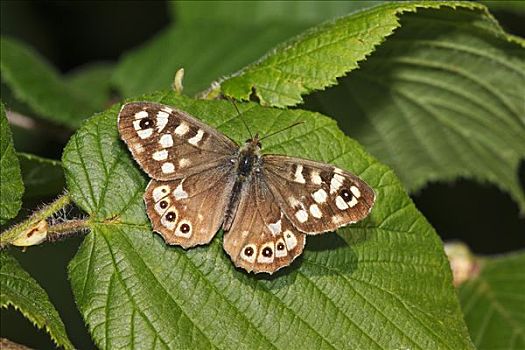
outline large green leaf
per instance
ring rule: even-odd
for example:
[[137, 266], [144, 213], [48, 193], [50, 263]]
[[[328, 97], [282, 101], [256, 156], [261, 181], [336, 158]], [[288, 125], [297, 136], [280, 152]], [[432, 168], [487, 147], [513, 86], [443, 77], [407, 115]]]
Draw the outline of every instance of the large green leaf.
[[323, 3], [307, 2], [256, 2], [200, 1], [198, 2], [172, 2], [172, 8], [176, 19], [175, 23], [141, 47], [125, 55], [114, 75], [114, 82], [124, 96], [131, 96], [160, 89], [167, 89], [171, 84], [176, 71], [181, 67], [185, 68], [186, 74], [184, 85], [186, 93], [193, 94], [206, 88], [211, 82], [231, 73], [256, 60], [269, 49], [282, 41], [323, 20], [360, 8], [372, 6], [379, 2], [372, 1], [356, 2], [328, 2]]
[[[185, 93], [194, 94], [206, 88], [210, 82], [234, 71], [258, 58], [269, 48], [292, 35], [300, 32], [305, 27], [292, 24], [285, 27], [255, 25], [244, 27], [240, 31], [238, 26], [232, 23], [212, 22], [204, 22], [181, 26], [171, 26], [140, 48], [125, 55], [115, 72], [113, 79], [114, 83], [124, 96], [131, 96], [160, 89], [166, 89], [171, 86], [176, 71], [181, 68], [185, 69], [184, 89]], [[238, 45], [243, 42], [242, 48]], [[217, 35], [218, 30], [221, 35]]]
[[[119, 139], [116, 124], [117, 106], [93, 118], [81, 128], [69, 142], [63, 156], [67, 184], [74, 201], [90, 215], [91, 230], [69, 267], [72, 286], [77, 303], [98, 347], [149, 348], [356, 348], [371, 349], [394, 348], [428, 349], [433, 348], [466, 349], [472, 348], [452, 285], [450, 271], [439, 239], [432, 228], [411, 202], [391, 170], [367, 155], [357, 143], [344, 136], [332, 119], [302, 110], [282, 111], [249, 104], [238, 106], [251, 129], [265, 134], [302, 119], [304, 124], [265, 140], [264, 151], [306, 157], [330, 162], [359, 174], [375, 189], [378, 199], [370, 217], [360, 223], [334, 233], [308, 238], [306, 253], [291, 266], [270, 277], [266, 275], [251, 275], [236, 269], [223, 251], [220, 233], [209, 246], [186, 250], [166, 245], [158, 235], [152, 233], [144, 209], [142, 198], [146, 180]], [[197, 116], [239, 142], [248, 136], [230, 103], [223, 101], [196, 101], [171, 94], [158, 94], [140, 98], [178, 106]]]
[[93, 92], [87, 86], [85, 90], [79, 89], [75, 77], [70, 80], [65, 79], [35, 51], [14, 39], [1, 37], [1, 59], [0, 64], [2, 81], [11, 89], [17, 99], [29, 106], [34, 113], [41, 117], [72, 128], [78, 127], [84, 118], [103, 108], [100, 99], [100, 91]]
[[24, 191], [24, 187], [22, 181], [20, 167], [13, 144], [12, 134], [10, 129], [3, 104], [0, 101], [0, 180], [1, 184], [0, 209], [0, 224], [2, 225], [12, 218], [16, 216], [21, 206], [21, 199]]
[[424, 1], [420, 2], [395, 2], [382, 4], [318, 26], [275, 48], [257, 62], [248, 66], [222, 82], [221, 90], [228, 95], [247, 101], [254, 93], [263, 105], [282, 106], [295, 105], [303, 101], [301, 95], [336, 84], [336, 78], [341, 77], [358, 67], [358, 62], [364, 59], [400, 25], [398, 16], [404, 12], [411, 12], [422, 7], [438, 8], [442, 6], [461, 7], [482, 11], [485, 7], [472, 3], [465, 2]]
[[503, 257], [482, 259], [480, 266], [481, 270], [478, 276], [460, 286], [459, 294], [465, 318], [473, 341], [479, 350], [485, 349], [489, 350], [500, 349], [512, 350], [525, 348], [525, 296], [523, 292], [525, 288], [525, 275], [522, 270], [525, 265], [525, 253], [521, 252]]
[[429, 181], [453, 179], [462, 176], [490, 182], [509, 192], [525, 212], [525, 195], [519, 183], [518, 172], [520, 159], [525, 159], [525, 109], [523, 93], [525, 89], [525, 51], [522, 41], [510, 41], [497, 25], [479, 11], [443, 9], [438, 10], [420, 10], [416, 13], [403, 15], [400, 28], [356, 71], [340, 81], [337, 87], [312, 95], [307, 104], [310, 108], [337, 117], [345, 131], [365, 145], [370, 152], [394, 168], [407, 188], [412, 191], [421, 188]]
[[[184, 25], [209, 21], [234, 23], [238, 26], [249, 26], [257, 24], [279, 23], [280, 26], [285, 26], [291, 22], [300, 23], [307, 25], [314, 25], [322, 21], [341, 16], [353, 11], [378, 5], [385, 1], [283, 1], [276, 1], [174, 1], [170, 3], [173, 16], [176, 20], [178, 25]], [[216, 29], [220, 31], [221, 27]]]
[[64, 325], [58, 313], [50, 301], [45, 291], [19, 264], [16, 260], [3, 250], [0, 254], [0, 307], [4, 308], [11, 305], [22, 312], [26, 318], [30, 320], [34, 325], [45, 330], [57, 345], [70, 349], [74, 348], [67, 336]]

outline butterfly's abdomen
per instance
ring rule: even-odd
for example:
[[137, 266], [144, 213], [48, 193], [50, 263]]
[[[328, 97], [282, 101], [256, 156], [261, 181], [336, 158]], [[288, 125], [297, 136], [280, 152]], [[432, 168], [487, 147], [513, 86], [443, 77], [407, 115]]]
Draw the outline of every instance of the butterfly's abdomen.
[[251, 180], [253, 173], [259, 171], [261, 159], [257, 149], [255, 149], [249, 142], [247, 145], [241, 149], [238, 156], [235, 182], [230, 196], [229, 203], [226, 210], [223, 228], [227, 232], [231, 226], [233, 219], [234, 218], [240, 201], [241, 195]]

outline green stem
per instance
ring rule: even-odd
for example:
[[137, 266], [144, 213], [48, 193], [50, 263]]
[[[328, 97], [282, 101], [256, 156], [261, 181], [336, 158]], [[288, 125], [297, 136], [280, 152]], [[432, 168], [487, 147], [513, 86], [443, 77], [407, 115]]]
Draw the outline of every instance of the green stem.
[[3, 232], [0, 236], [0, 248], [4, 248], [5, 246], [9, 245], [23, 234], [29, 229], [33, 227], [41, 221], [46, 219], [63, 208], [71, 202], [71, 200], [68, 194], [64, 194], [56, 199], [55, 201], [45, 206], [36, 212], [27, 219], [18, 224], [11, 228]]
[[88, 229], [87, 220], [75, 219], [71, 220], [65, 221], [61, 223], [49, 226], [48, 230], [48, 234], [47, 241], [54, 241], [59, 240], [77, 232]]

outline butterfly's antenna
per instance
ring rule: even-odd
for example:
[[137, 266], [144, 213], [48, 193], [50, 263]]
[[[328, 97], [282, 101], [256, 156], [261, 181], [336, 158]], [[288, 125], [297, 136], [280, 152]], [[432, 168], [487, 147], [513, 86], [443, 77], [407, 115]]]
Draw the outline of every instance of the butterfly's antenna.
[[269, 137], [281, 132], [282, 132], [289, 129], [293, 127], [304, 123], [304, 121], [298, 121], [300, 122], [296, 122], [280, 130], [274, 132], [270, 134], [266, 135], [259, 140], [262, 140]]
[[241, 120], [248, 131], [249, 135], [250, 135], [250, 139], [253, 139], [253, 136], [248, 126], [245, 121], [242, 117], [242, 115], [239, 110], [234, 100], [227, 96], [225, 97], [232, 103], [238, 114]]

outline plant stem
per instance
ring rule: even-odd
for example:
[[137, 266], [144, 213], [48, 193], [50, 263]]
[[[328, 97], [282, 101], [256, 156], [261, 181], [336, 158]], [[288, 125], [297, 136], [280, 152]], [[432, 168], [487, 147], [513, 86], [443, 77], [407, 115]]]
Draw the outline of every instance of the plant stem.
[[[0, 234], [0, 248], [4, 248], [6, 246], [11, 244], [29, 230], [37, 225], [41, 221], [46, 219], [66, 206], [71, 202], [71, 200], [68, 194], [64, 194], [56, 199], [56, 200], [37, 211], [27, 219]], [[52, 226], [47, 230], [51, 231], [54, 226]], [[72, 221], [78, 221], [77, 219]]]
[[88, 229], [87, 220], [76, 219], [70, 220], [57, 224], [49, 226], [48, 230], [48, 234], [47, 241], [56, 241], [68, 236], [74, 233], [84, 230]]

